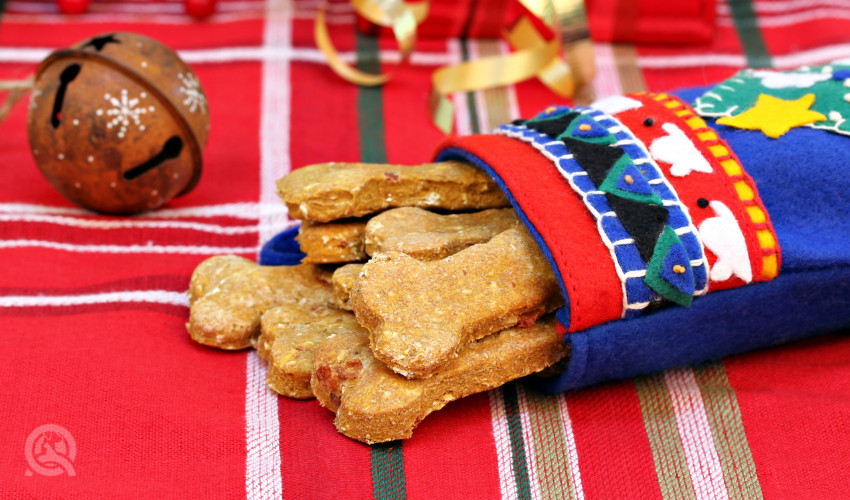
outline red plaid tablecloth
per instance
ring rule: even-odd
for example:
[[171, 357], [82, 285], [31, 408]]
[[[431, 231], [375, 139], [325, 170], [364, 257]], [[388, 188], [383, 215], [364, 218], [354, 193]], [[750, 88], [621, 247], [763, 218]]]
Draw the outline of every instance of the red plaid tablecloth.
[[[94, 2], [87, 16], [63, 17], [51, 1], [6, 0], [0, 23], [0, 79], [25, 78], [48, 52], [97, 33], [124, 30], [149, 35], [179, 50], [201, 78], [209, 99], [212, 128], [199, 188], [156, 212], [129, 218], [95, 216], [69, 204], [43, 180], [29, 152], [25, 126], [26, 104], [19, 104], [0, 126], [0, 316], [3, 353], [0, 357], [0, 498], [107, 497], [408, 498], [847, 498], [850, 494], [850, 339], [844, 333], [560, 396], [542, 396], [520, 382], [454, 403], [426, 419], [407, 442], [370, 447], [338, 435], [330, 413], [316, 403], [280, 399], [264, 387], [265, 366], [253, 352], [220, 352], [194, 344], [185, 332], [188, 311], [185, 290], [194, 267], [209, 255], [233, 253], [253, 258], [264, 241], [291, 224], [273, 189], [275, 180], [295, 168], [318, 161], [357, 161], [426, 162], [440, 138], [425, 112], [431, 74], [437, 66], [507, 50], [499, 41], [421, 40], [410, 63], [396, 69], [398, 54], [391, 39], [378, 42], [354, 34], [355, 16], [346, 3], [331, 3], [329, 21], [343, 57], [394, 72], [394, 79], [382, 89], [359, 89], [334, 77], [313, 44], [312, 23], [318, 1], [220, 0], [218, 13], [205, 23], [191, 20], [176, 1]], [[750, 64], [788, 68], [850, 56], [850, 4], [833, 0], [733, 0], [719, 3], [713, 43], [678, 47], [595, 45], [598, 75], [590, 90], [599, 96], [644, 89], [662, 90], [717, 81]], [[455, 96], [459, 133], [483, 131], [520, 116], [530, 116], [556, 99], [539, 82], [529, 81], [510, 88]], [[66, 460], [62, 469], [31, 462], [46, 441]]]

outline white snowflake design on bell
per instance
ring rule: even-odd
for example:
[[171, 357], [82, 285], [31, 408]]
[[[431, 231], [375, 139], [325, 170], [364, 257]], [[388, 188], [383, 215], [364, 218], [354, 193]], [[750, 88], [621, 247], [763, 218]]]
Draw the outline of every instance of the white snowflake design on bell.
[[189, 107], [189, 111], [193, 113], [198, 109], [202, 114], [206, 114], [207, 100], [200, 88], [200, 81], [193, 73], [185, 74], [181, 73], [177, 75], [183, 85], [179, 86], [179, 90], [184, 97], [182, 103]]
[[122, 89], [120, 99], [108, 93], [103, 96], [110, 103], [112, 107], [106, 110], [100, 109], [96, 111], [97, 116], [101, 116], [105, 115], [113, 118], [105, 125], [109, 129], [118, 128], [118, 137], [123, 139], [131, 123], [137, 126], [140, 131], [144, 131], [146, 127], [141, 120], [141, 115], [154, 112], [155, 106], [140, 106], [141, 99], [147, 98], [147, 94], [143, 91], [138, 98], [129, 96], [127, 89]]

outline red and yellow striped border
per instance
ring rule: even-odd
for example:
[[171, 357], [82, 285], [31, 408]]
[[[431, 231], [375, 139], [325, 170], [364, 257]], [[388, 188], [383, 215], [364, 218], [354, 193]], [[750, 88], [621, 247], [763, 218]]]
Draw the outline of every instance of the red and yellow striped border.
[[780, 253], [776, 235], [767, 212], [758, 196], [755, 182], [745, 171], [738, 157], [707, 123], [694, 112], [692, 108], [674, 96], [664, 93], [648, 93], [642, 92], [634, 95], [649, 97], [660, 104], [683, 122], [693, 133], [701, 143], [696, 145], [703, 151], [707, 151], [722, 168], [725, 175], [726, 182], [735, 192], [751, 222], [761, 251], [761, 272], [753, 274], [756, 280], [770, 280], [778, 275], [780, 264]]

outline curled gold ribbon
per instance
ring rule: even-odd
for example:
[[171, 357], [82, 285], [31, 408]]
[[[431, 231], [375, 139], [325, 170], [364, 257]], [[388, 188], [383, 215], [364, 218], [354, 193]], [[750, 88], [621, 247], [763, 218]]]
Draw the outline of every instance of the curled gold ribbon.
[[[446, 134], [451, 132], [454, 115], [453, 104], [448, 98], [449, 93], [460, 91], [479, 90], [516, 83], [535, 76], [551, 90], [562, 97], [572, 97], [576, 89], [576, 75], [583, 81], [587, 81], [585, 72], [574, 75], [570, 66], [559, 53], [564, 30], [571, 29], [579, 22], [583, 22], [585, 36], [587, 32], [583, 0], [518, 0], [530, 13], [551, 28], [554, 38], [548, 42], [527, 16], [522, 16], [504, 36], [516, 52], [508, 55], [441, 68], [432, 77], [433, 85], [429, 105], [432, 119], [437, 127]], [[571, 61], [576, 60], [571, 50]]]
[[447, 134], [451, 133], [454, 116], [454, 106], [447, 96], [454, 92], [480, 90], [514, 84], [536, 76], [548, 87], [562, 97], [570, 97], [575, 89], [569, 66], [558, 54], [560, 47], [560, 39], [556, 37], [547, 42], [527, 17], [523, 16], [505, 36], [517, 52], [508, 55], [488, 57], [474, 61], [443, 67], [434, 72], [432, 79], [433, 85], [429, 102], [431, 117], [438, 129]]
[[[553, 30], [554, 38], [548, 41], [525, 15], [504, 35], [515, 52], [502, 56], [494, 56], [440, 68], [432, 76], [432, 88], [429, 105], [431, 117], [436, 126], [446, 134], [450, 133], [454, 119], [454, 107], [448, 96], [454, 92], [480, 90], [513, 84], [537, 76], [550, 90], [563, 97], [573, 96], [577, 80], [581, 83], [587, 81], [587, 72], [580, 68], [576, 74], [560, 54], [561, 46], [570, 47], [570, 62], [586, 64], [588, 50], [577, 51], [575, 42], [587, 41], [586, 18], [584, 12], [584, 0], [518, 0], [529, 12]], [[406, 3], [402, 0], [349, 0], [355, 11], [369, 21], [377, 25], [391, 28], [399, 46], [402, 63], [412, 54], [416, 42], [417, 26], [428, 16], [429, 0], [424, 0], [417, 3]], [[355, 84], [370, 86], [382, 85], [390, 79], [390, 75], [366, 73], [343, 61], [331, 42], [327, 27], [324, 5], [318, 11], [314, 28], [317, 45], [327, 58], [329, 66], [344, 79]], [[562, 45], [562, 34], [575, 29], [577, 25], [584, 36], [566, 35], [571, 39]], [[592, 51], [589, 56], [592, 76]]]
[[[402, 0], [351, 0], [350, 2], [355, 11], [371, 22], [381, 26], [392, 28], [395, 37], [399, 45], [401, 56], [401, 61], [405, 61], [412, 53], [415, 47], [416, 37], [416, 28], [428, 15], [429, 4], [427, 0], [414, 4], [407, 4]], [[332, 70], [347, 81], [360, 85], [369, 86], [381, 85], [390, 79], [390, 75], [366, 73], [355, 68], [341, 59], [330, 38], [327, 26], [324, 4], [318, 9], [314, 25], [314, 36], [318, 47], [325, 55]]]
[[[536, 75], [550, 90], [563, 97], [571, 97], [576, 89], [570, 67], [557, 53]], [[541, 46], [547, 43], [528, 18], [522, 17], [505, 36], [512, 47], [517, 50], [526, 50]]]

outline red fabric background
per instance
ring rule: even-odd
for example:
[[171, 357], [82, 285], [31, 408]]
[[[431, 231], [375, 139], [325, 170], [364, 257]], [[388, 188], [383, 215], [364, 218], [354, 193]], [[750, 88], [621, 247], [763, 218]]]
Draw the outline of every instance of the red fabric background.
[[[280, 209], [264, 179], [313, 162], [361, 160], [363, 132], [359, 124], [361, 91], [333, 76], [312, 46], [313, 1], [220, 1], [219, 12], [205, 23], [186, 18], [178, 1], [94, 2], [88, 16], [59, 17], [53, 2], [9, 0], [0, 20], [0, 79], [25, 78], [46, 53], [97, 33], [126, 29], [155, 37], [190, 57], [209, 97], [212, 126], [203, 177], [197, 189], [154, 213], [132, 218], [98, 217], [71, 206], [42, 178], [28, 150], [25, 128], [27, 104], [18, 104], [0, 125], [0, 330], [3, 341], [0, 372], [0, 498], [204, 497], [371, 498], [386, 493], [373, 477], [375, 450], [337, 434], [329, 413], [315, 403], [275, 399], [262, 391], [249, 353], [222, 353], [193, 344], [184, 330], [188, 314], [184, 295], [193, 267], [212, 254], [235, 253], [254, 259], [261, 236], [286, 226], [266, 215]], [[845, 498], [850, 495], [846, 463], [850, 442], [845, 436], [850, 420], [850, 338], [842, 333], [724, 360], [720, 365], [739, 410], [745, 448], [751, 452], [760, 493], [767, 498]], [[647, 418], [634, 382], [625, 381], [538, 402], [568, 406], [572, 448], [581, 476], [580, 495], [589, 498], [659, 498], [667, 484], [659, 478]], [[506, 445], [496, 430], [493, 402], [504, 398], [499, 391], [456, 402], [426, 419], [402, 447], [403, 483], [408, 498], [495, 498], [514, 480], [499, 467]], [[742, 43], [726, 3], [719, 2], [713, 39], [697, 46], [596, 47], [599, 75], [592, 88], [598, 96], [634, 90], [625, 75], [631, 70], [646, 88], [657, 91], [721, 80], [746, 64], [752, 48]], [[384, 69], [394, 71], [394, 80], [381, 91], [386, 156], [391, 163], [424, 162], [442, 137], [430, 124], [426, 110], [430, 73], [443, 63], [460, 60], [460, 41], [421, 40], [413, 64], [395, 67], [393, 39], [381, 39]], [[753, 2], [766, 49], [774, 64], [784, 68], [850, 56], [849, 10], [826, 0], [806, 5], [786, 0]], [[75, 477], [29, 475], [25, 446], [30, 433], [43, 424], [62, 425], [76, 440]], [[531, 116], [556, 99], [537, 80], [517, 84], [505, 101], [512, 115]], [[330, 16], [334, 41], [346, 57], [354, 57], [355, 18], [344, 2], [333, 2]], [[535, 432], [534, 419], [546, 414], [522, 397], [526, 430]], [[250, 457], [279, 455], [279, 467], [248, 462]], [[534, 476], [541, 485], [562, 472]], [[270, 428], [270, 414], [278, 434], [253, 430]]]

